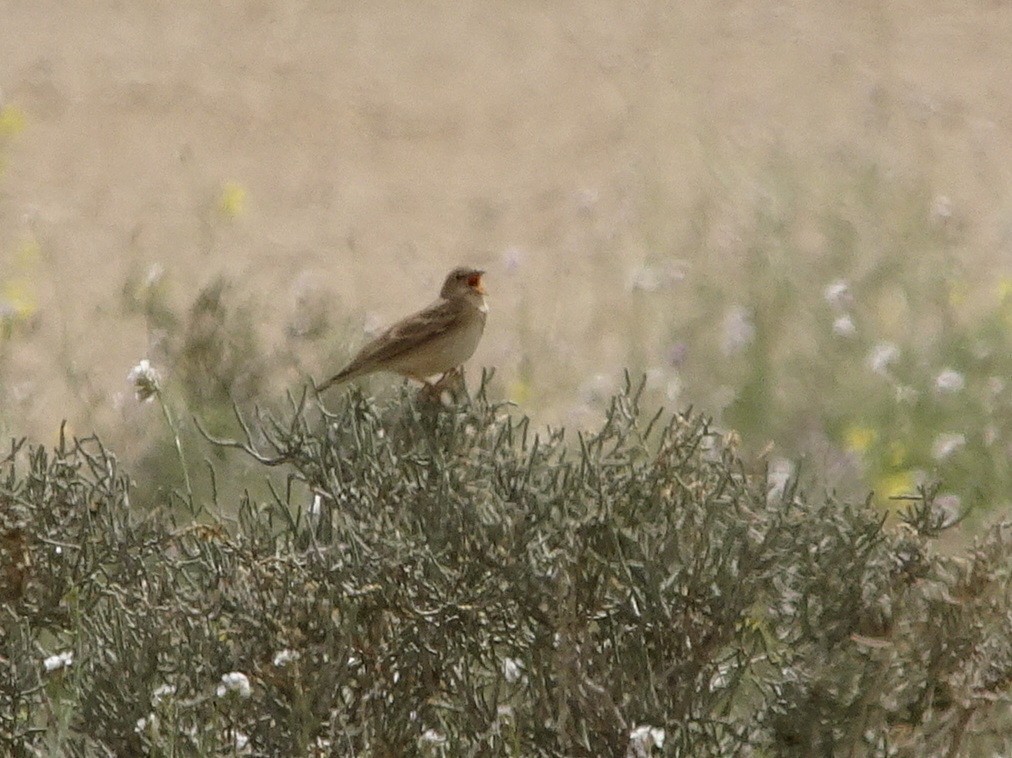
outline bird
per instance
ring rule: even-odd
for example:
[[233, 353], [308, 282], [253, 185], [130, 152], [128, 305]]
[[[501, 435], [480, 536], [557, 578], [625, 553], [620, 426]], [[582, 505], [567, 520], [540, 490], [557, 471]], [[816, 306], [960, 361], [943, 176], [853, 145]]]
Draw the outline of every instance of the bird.
[[440, 374], [444, 376], [457, 369], [472, 356], [484, 331], [488, 309], [482, 277], [485, 271], [467, 266], [458, 266], [447, 275], [437, 300], [427, 307], [395, 323], [359, 350], [348, 365], [317, 388], [321, 392], [331, 387], [371, 373], [383, 371], [396, 373], [417, 380], [432, 389], [428, 377]]

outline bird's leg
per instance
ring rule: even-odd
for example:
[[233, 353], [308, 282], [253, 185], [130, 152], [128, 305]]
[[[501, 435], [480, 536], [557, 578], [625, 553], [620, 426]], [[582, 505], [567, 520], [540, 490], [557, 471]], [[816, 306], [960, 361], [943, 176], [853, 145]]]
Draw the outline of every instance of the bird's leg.
[[444, 373], [433, 387], [439, 390], [449, 390], [455, 397], [458, 391], [465, 388], [463, 367], [459, 366]]
[[414, 376], [409, 377], [417, 381], [422, 385], [419, 391], [418, 396], [423, 399], [430, 402], [438, 402], [440, 397], [441, 391], [438, 380], [434, 385], [424, 377]]

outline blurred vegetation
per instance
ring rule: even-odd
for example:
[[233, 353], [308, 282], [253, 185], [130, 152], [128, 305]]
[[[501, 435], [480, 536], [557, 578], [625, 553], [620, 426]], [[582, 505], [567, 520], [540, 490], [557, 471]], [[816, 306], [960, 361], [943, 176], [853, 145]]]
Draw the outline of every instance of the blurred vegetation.
[[[64, 440], [53, 450], [16, 442], [0, 466], [0, 587], [0, 751], [10, 755], [683, 755], [992, 755], [1012, 752], [1009, 528], [996, 526], [960, 556], [937, 551], [934, 540], [955, 520], [926, 490], [905, 502], [902, 517], [890, 526], [870, 503], [841, 501], [746, 471], [736, 453], [737, 436], [719, 436], [702, 415], [641, 415], [642, 386], [613, 397], [604, 424], [594, 433], [533, 433], [530, 419], [488, 398], [485, 382], [474, 397], [433, 405], [407, 395], [379, 402], [352, 391], [330, 409], [304, 396], [282, 413], [241, 419], [238, 438], [217, 443], [240, 451], [271, 494], [223, 502], [219, 491], [139, 510], [130, 480], [98, 439]], [[153, 389], [159, 376], [138, 371], [134, 383]]]
[[[411, 397], [344, 396], [333, 411], [306, 397], [265, 414], [253, 408], [305, 374], [298, 345], [336, 366], [344, 350], [327, 295], [307, 287], [285, 329], [286, 349], [266, 350], [255, 304], [225, 276], [213, 277], [183, 308], [172, 302], [163, 270], [135, 264], [121, 290], [124, 314], [145, 320], [150, 352], [130, 379], [159, 422], [143, 426], [130, 478], [99, 439], [63, 440], [53, 451], [16, 441], [0, 469], [0, 745], [4, 754], [301, 755], [986, 755], [1011, 753], [1008, 525], [993, 526], [961, 553], [937, 540], [971, 509], [999, 517], [1012, 495], [1012, 281], [966, 264], [966, 218], [923, 182], [891, 178], [872, 167], [845, 168], [826, 198], [810, 198], [810, 177], [776, 163], [732, 246], [716, 200], [702, 199], [686, 233], [673, 226], [662, 203], [643, 219], [645, 241], [656, 254], [626, 277], [631, 323], [608, 323], [629, 338], [628, 357], [649, 379], [614, 396], [608, 380], [573, 389], [556, 379], [565, 362], [528, 305], [517, 326], [522, 350], [505, 381], [455, 404], [432, 406]], [[6, 358], [39, 324], [40, 243], [29, 233], [4, 252], [0, 281], [0, 369], [8, 428], [17, 402]], [[537, 404], [553, 391], [606, 417], [594, 432], [582, 424], [535, 434], [536, 423], [487, 394]], [[249, 212], [244, 184], [228, 180], [203, 211], [206, 253], [220, 230]], [[93, 406], [105, 401], [65, 344], [66, 382]], [[27, 123], [21, 110], [0, 108], [0, 155]], [[690, 412], [661, 418], [639, 409], [692, 401], [715, 412], [716, 422]], [[209, 445], [192, 421], [196, 414], [212, 438], [238, 438]], [[803, 488], [795, 460], [815, 459]], [[523, 268], [520, 253], [503, 268]]]
[[[778, 477], [796, 474], [799, 461], [849, 497], [873, 490], [876, 505], [888, 509], [895, 498], [940, 481], [939, 500], [955, 512], [974, 508], [988, 518], [1012, 505], [1012, 282], [1007, 271], [979, 265], [969, 245], [971, 217], [933, 187], [926, 174], [889, 172], [875, 159], [842, 153], [833, 173], [823, 177], [775, 148], [756, 172], [750, 197], [730, 204], [715, 155], [715, 187], [700, 187], [695, 210], [685, 222], [672, 219], [667, 203], [671, 188], [648, 183], [627, 234], [641, 237], [645, 262], [624, 272], [623, 309], [614, 310], [614, 266], [626, 267], [628, 241], [611, 229], [600, 241], [599, 274], [579, 286], [599, 287], [603, 327], [626, 344], [624, 364], [649, 376], [646, 404], [704, 407], [720, 429], [741, 433], [745, 457], [772, 460]], [[124, 318], [144, 321], [148, 337], [147, 358], [164, 374], [163, 390], [175, 408], [178, 444], [153, 434], [121, 431], [138, 474], [154, 481], [160, 494], [180, 482], [178, 454], [198, 441], [188, 417], [198, 413], [215, 433], [236, 431], [230, 414], [233, 402], [248, 410], [310, 375], [333, 369], [361, 339], [364, 320], [333, 312], [334, 293], [318, 282], [299, 281], [280, 337], [263, 324], [263, 293], [250, 294], [225, 274], [214, 275], [182, 303], [171, 297], [171, 277], [158, 265], [133, 260], [125, 277], [120, 302]], [[508, 327], [518, 341], [498, 392], [537, 414], [547, 408], [580, 427], [603, 413], [621, 378], [618, 367], [594, 366], [602, 374], [586, 377], [586, 365], [567, 365], [569, 351], [542, 328], [539, 307], [524, 296]], [[14, 415], [36, 398], [38, 377], [12, 376], [9, 357], [29, 340], [44, 317], [39, 304], [40, 259], [48, 254], [28, 232], [0, 257], [0, 423], [13, 434], [23, 433]], [[205, 253], [212, 254], [219, 236], [256, 210], [239, 179], [221, 179], [194, 207]], [[94, 429], [97, 410], [117, 403], [102, 390], [109, 382], [90, 373], [65, 330], [59, 351], [65, 383], [81, 406], [81, 428]], [[11, 102], [0, 108], [0, 157], [29, 123], [23, 110]], [[503, 252], [501, 290], [524, 290], [525, 252], [512, 248]], [[582, 204], [581, 220], [594, 217], [596, 199]], [[594, 334], [576, 352], [594, 354]], [[190, 471], [200, 489], [208, 484], [202, 471]], [[201, 452], [189, 467], [200, 469]]]
[[[777, 477], [796, 475], [801, 460], [821, 483], [854, 498], [872, 489], [875, 504], [887, 510], [901, 496], [939, 482], [939, 501], [952, 511], [977, 510], [986, 522], [1012, 502], [1012, 280], [971, 266], [963, 248], [966, 222], [950, 202], [916, 179], [888, 177], [871, 167], [849, 166], [833, 184], [832, 201], [809, 197], [807, 180], [784, 161], [767, 166], [767, 184], [729, 253], [720, 242], [724, 221], [714, 203], [701, 201], [690, 231], [626, 277], [632, 323], [612, 322], [608, 328], [629, 335], [628, 364], [649, 377], [644, 402], [651, 407], [692, 404], [712, 412], [718, 429], [741, 433], [745, 458], [771, 460]], [[336, 317], [331, 298], [310, 286], [300, 288], [279, 350], [268, 350], [255, 300], [223, 276], [212, 279], [185, 309], [172, 306], [161, 269], [133, 270], [122, 293], [125, 312], [146, 319], [154, 363], [169, 369], [165, 388], [176, 404], [204, 417], [213, 432], [235, 431], [230, 408], [234, 401], [247, 411], [323, 366], [338, 366], [365, 327]], [[531, 312], [517, 322], [519, 352], [495, 390], [537, 414], [548, 403], [569, 407], [570, 426], [584, 427], [604, 412], [620, 378], [616, 370], [592, 377], [577, 388], [566, 384], [565, 355], [533, 326]], [[139, 466], [162, 484], [177, 482], [172, 446], [156, 442]], [[181, 413], [183, 441], [196, 434]], [[684, 260], [713, 261], [691, 272]], [[515, 280], [501, 282], [503, 290], [524, 286]], [[523, 264], [512, 259], [506, 263], [515, 273]], [[315, 356], [307, 366], [299, 356]]]
[[660, 320], [665, 331], [645, 352], [653, 357], [629, 363], [648, 372], [653, 402], [693, 403], [710, 411], [722, 428], [739, 430], [750, 453], [771, 452], [781, 468], [791, 470], [804, 457], [821, 473], [843, 471], [832, 483], [851, 494], [873, 488], [877, 505], [888, 507], [893, 497], [914, 492], [918, 486], [941, 481], [940, 498], [958, 508], [1005, 510], [1012, 502], [1012, 284], [1008, 272], [978, 264], [979, 251], [966, 247], [966, 215], [919, 176], [890, 176], [875, 165], [843, 164], [839, 174], [816, 182], [804, 168], [782, 158], [772, 160], [763, 173], [754, 207], [732, 224], [714, 197], [701, 200], [689, 231], [665, 243], [668, 250], [632, 272], [629, 296], [640, 302], [639, 331]]

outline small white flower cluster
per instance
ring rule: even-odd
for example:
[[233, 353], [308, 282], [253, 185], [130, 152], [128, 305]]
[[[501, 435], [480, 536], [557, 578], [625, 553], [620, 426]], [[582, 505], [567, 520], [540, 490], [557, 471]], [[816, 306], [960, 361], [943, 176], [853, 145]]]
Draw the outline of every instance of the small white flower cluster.
[[288, 649], [283, 649], [275, 654], [273, 661], [273, 665], [280, 668], [285, 666], [289, 663], [296, 661], [300, 658], [300, 652]]
[[942, 394], [952, 394], [960, 392], [965, 386], [965, 378], [963, 374], [951, 368], [946, 368], [936, 377], [935, 384], [936, 390]]
[[666, 737], [664, 729], [646, 725], [642, 725], [635, 728], [630, 732], [628, 748], [626, 754], [627, 758], [639, 758], [648, 756], [654, 748], [662, 749]]
[[128, 380], [134, 389], [136, 397], [139, 402], [146, 402], [152, 400], [160, 391], [160, 378], [159, 374], [150, 363], [149, 359], [144, 359], [131, 369], [128, 375]]
[[216, 693], [219, 698], [224, 697], [230, 693], [234, 693], [243, 698], [249, 698], [251, 695], [251, 686], [248, 677], [244, 673], [238, 672], [231, 672], [221, 676], [221, 682], [217, 688]]
[[870, 369], [875, 373], [881, 376], [888, 376], [892, 365], [900, 358], [900, 350], [898, 346], [890, 342], [880, 342], [874, 346], [868, 356], [867, 363]]
[[422, 732], [418, 739], [419, 745], [423, 753], [432, 755], [443, 752], [439, 749], [446, 744], [447, 740], [446, 736], [435, 729], [429, 728]]
[[834, 320], [832, 328], [834, 334], [840, 337], [849, 338], [855, 336], [857, 332], [856, 325], [849, 314], [844, 314], [839, 316]]
[[952, 433], [943, 433], [936, 436], [932, 446], [932, 457], [938, 461], [944, 461], [950, 457], [967, 444], [964, 434]]
[[422, 742], [433, 744], [442, 744], [446, 742], [446, 737], [435, 729], [427, 729], [422, 734], [420, 738]]
[[48, 674], [61, 669], [70, 667], [73, 663], [74, 655], [72, 651], [66, 651], [50, 656], [44, 659], [43, 663], [44, 669]]
[[850, 338], [856, 335], [857, 329], [855, 322], [848, 310], [853, 301], [848, 282], [838, 279], [827, 285], [823, 292], [823, 298], [837, 314], [833, 322], [832, 331], [837, 337]]
[[519, 659], [513, 658], [505, 658], [502, 663], [502, 668], [503, 676], [507, 683], [513, 684], [521, 679], [523, 672], [523, 664]]
[[234, 748], [236, 752], [245, 752], [249, 745], [249, 736], [241, 731], [235, 730], [233, 734]]
[[[135, 733], [142, 734], [149, 731], [156, 735], [159, 730], [159, 714], [153, 709], [147, 716], [137, 719], [134, 729]], [[152, 692], [150, 700], [153, 708], [157, 710], [163, 701], [175, 695], [176, 691], [176, 686], [169, 684], [163, 684], [158, 687]]]
[[169, 684], [163, 684], [155, 689], [152, 693], [151, 700], [153, 706], [157, 706], [165, 699], [173, 696], [176, 692], [176, 687]]
[[842, 279], [838, 279], [827, 285], [823, 292], [824, 300], [831, 306], [836, 309], [843, 311], [851, 304], [852, 300], [848, 283]]

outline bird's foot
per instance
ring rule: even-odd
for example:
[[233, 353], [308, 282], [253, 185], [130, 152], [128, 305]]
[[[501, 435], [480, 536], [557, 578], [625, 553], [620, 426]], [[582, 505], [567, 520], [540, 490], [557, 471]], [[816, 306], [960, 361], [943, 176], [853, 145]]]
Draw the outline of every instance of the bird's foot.
[[445, 373], [434, 383], [423, 380], [423, 386], [419, 393], [419, 397], [429, 402], [444, 405], [449, 405], [458, 398], [462, 392], [466, 392], [464, 373], [462, 367], [457, 367]]

